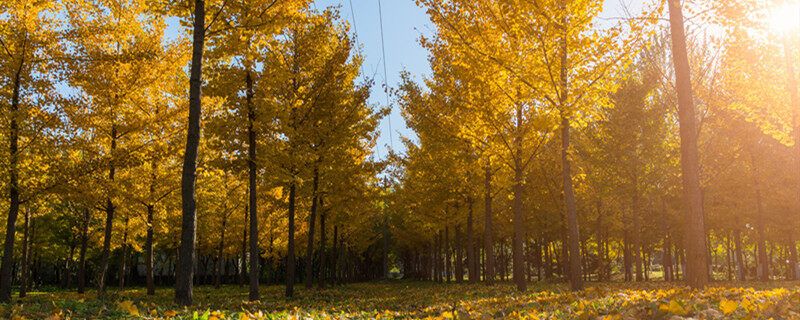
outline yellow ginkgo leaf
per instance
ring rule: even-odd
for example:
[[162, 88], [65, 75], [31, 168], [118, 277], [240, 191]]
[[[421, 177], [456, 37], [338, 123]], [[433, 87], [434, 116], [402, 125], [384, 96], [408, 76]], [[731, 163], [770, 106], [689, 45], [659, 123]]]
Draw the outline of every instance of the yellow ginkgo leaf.
[[452, 319], [453, 317], [453, 313], [449, 311], [442, 313], [442, 317], [448, 319]]
[[669, 304], [668, 311], [669, 312], [673, 314], [682, 316], [686, 314], [686, 310], [684, 308], [679, 302], [675, 300], [671, 300]]
[[129, 300], [126, 300], [119, 303], [118, 304], [118, 309], [121, 310], [125, 311], [130, 315], [135, 316], [139, 316], [140, 314], [138, 308], [133, 302]]
[[738, 307], [738, 303], [730, 300], [724, 299], [720, 302], [720, 310], [726, 315], [727, 315], [734, 312]]
[[178, 315], [179, 313], [173, 310], [169, 310], [163, 313], [165, 314], [162, 314], [166, 317], [172, 317]]

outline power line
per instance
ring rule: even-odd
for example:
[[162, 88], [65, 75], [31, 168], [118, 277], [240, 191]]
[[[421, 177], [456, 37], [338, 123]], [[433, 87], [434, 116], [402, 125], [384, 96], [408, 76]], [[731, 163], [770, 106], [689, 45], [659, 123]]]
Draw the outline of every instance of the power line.
[[379, 12], [380, 29], [381, 35], [382, 55], [384, 72], [384, 87], [386, 98], [386, 103], [389, 108], [389, 113], [387, 117], [389, 130], [390, 148], [393, 149], [393, 136], [391, 118], [391, 114], [392, 108], [389, 97], [388, 77], [385, 48], [384, 32], [382, 15], [382, 11], [381, 0], [378, 0]]

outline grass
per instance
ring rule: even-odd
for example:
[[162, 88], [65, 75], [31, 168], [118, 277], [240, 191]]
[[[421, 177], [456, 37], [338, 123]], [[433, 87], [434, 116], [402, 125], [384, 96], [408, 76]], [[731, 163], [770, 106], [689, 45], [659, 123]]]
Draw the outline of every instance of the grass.
[[112, 290], [104, 299], [98, 299], [93, 291], [83, 295], [66, 291], [34, 292], [13, 304], [0, 306], [0, 318], [23, 319], [127, 319], [134, 318], [157, 319], [368, 319], [382, 318], [397, 319], [429, 318], [434, 319], [508, 318], [551, 319], [678, 319], [675, 317], [690, 317], [710, 319], [800, 319], [800, 282], [743, 283], [716, 283], [702, 291], [692, 291], [676, 283], [651, 282], [641, 283], [589, 283], [586, 290], [571, 294], [564, 283], [532, 283], [528, 291], [520, 294], [510, 283], [501, 283], [493, 286], [462, 284], [441, 284], [405, 281], [384, 282], [351, 284], [324, 290], [297, 288], [295, 298], [283, 298], [283, 286], [264, 286], [261, 291], [262, 302], [247, 302], [247, 288], [243, 286], [224, 286], [218, 289], [208, 286], [197, 287], [194, 292], [195, 304], [187, 309], [175, 307], [171, 288], [159, 288], [154, 296], [147, 296], [143, 288], [134, 288], [121, 292]]

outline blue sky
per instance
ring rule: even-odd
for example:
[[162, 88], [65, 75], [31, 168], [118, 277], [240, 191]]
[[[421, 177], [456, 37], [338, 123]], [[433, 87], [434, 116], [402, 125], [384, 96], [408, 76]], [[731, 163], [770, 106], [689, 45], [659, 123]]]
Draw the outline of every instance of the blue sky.
[[[432, 35], [435, 30], [424, 9], [418, 7], [413, 0], [381, 0], [385, 46], [387, 82], [390, 87], [396, 87], [400, 80], [399, 75], [403, 69], [416, 76], [418, 81], [431, 73], [427, 60], [428, 53], [420, 45], [418, 39], [423, 35]], [[382, 57], [379, 6], [379, 0], [315, 0], [314, 4], [319, 11], [330, 6], [339, 6], [341, 17], [350, 23], [356, 33], [365, 57], [363, 72], [366, 76], [374, 78], [376, 83], [371, 98], [373, 104], [386, 105], [386, 95], [382, 89], [384, 74]], [[395, 104], [391, 115], [383, 120], [380, 127], [381, 133], [376, 150], [378, 158], [385, 158], [388, 147], [403, 153], [404, 149], [400, 141], [400, 136], [412, 137], [413, 133], [406, 127], [398, 108]], [[640, 8], [642, 2], [648, 0], [605, 0], [603, 17], [612, 19], [624, 16], [623, 7], [632, 8]]]
[[[383, 89], [384, 78], [390, 87], [396, 87], [400, 80], [399, 75], [402, 70], [406, 70], [415, 75], [418, 79], [429, 74], [430, 70], [427, 61], [427, 51], [420, 46], [419, 41], [420, 36], [433, 34], [434, 30], [424, 10], [416, 6], [413, 0], [382, 0], [380, 4], [383, 12], [383, 22], [387, 77], [385, 79], [381, 46], [381, 32], [378, 0], [315, 0], [315, 7], [320, 10], [330, 6], [339, 6], [341, 16], [350, 23], [355, 32], [362, 47], [362, 53], [366, 56], [362, 71], [366, 76], [374, 78], [376, 83], [371, 97], [372, 103], [385, 106], [387, 99]], [[407, 136], [412, 134], [405, 125], [398, 107], [395, 106], [390, 116], [384, 119], [380, 127], [381, 133], [376, 150], [378, 158], [385, 158], [388, 146], [401, 151], [400, 135]]]

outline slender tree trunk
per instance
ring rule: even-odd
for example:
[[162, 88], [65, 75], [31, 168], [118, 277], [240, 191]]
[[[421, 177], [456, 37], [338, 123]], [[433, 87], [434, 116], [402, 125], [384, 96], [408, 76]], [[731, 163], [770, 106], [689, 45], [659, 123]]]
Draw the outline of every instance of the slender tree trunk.
[[680, 0], [668, 1], [673, 58], [676, 80], [676, 88], [678, 96], [678, 113], [681, 142], [681, 162], [684, 199], [685, 221], [685, 244], [687, 268], [685, 278], [688, 285], [695, 289], [702, 289], [708, 283], [708, 274], [704, 236], [705, 230], [703, 208], [699, 172], [699, 164], [697, 144], [697, 132], [695, 110], [693, 103], [690, 66], [688, 60], [683, 18]]
[[731, 243], [730, 235], [729, 235], [725, 237], [726, 251], [726, 259], [727, 278], [728, 282], [733, 280], [733, 276], [732, 255], [733, 247]]
[[314, 163], [313, 171], [312, 192], [312, 202], [308, 219], [308, 226], [309, 228], [307, 240], [305, 271], [305, 286], [308, 290], [312, 287], [313, 281], [313, 245], [315, 228], [316, 214], [319, 198], [318, 194], [319, 178], [319, 174], [318, 161]]
[[190, 72], [189, 115], [186, 144], [184, 156], [181, 186], [182, 208], [181, 244], [176, 274], [175, 297], [176, 303], [180, 306], [188, 306], [192, 304], [192, 284], [194, 268], [196, 233], [196, 196], [195, 192], [197, 160], [200, 136], [200, 122], [202, 103], [201, 99], [202, 93], [202, 71], [205, 36], [205, 0], [195, 0], [193, 31], [192, 59]]
[[88, 243], [88, 231], [90, 219], [90, 212], [88, 208], [83, 208], [83, 221], [81, 233], [81, 245], [79, 253], [78, 285], [77, 292], [83, 294], [85, 289], [86, 281], [86, 254]]
[[[576, 205], [575, 201], [574, 190], [572, 185], [571, 166], [571, 161], [569, 153], [570, 137], [570, 126], [569, 119], [566, 115], [562, 113], [562, 147], [561, 156], [563, 173], [562, 174], [564, 191], [565, 209], [569, 234], [569, 277], [571, 290], [578, 291], [582, 289], [583, 285], [581, 277], [581, 269], [580, 238]], [[566, 75], [562, 72], [562, 81], [566, 87]], [[566, 60], [564, 55], [561, 60]], [[565, 99], [563, 92], [562, 99]]]
[[9, 129], [8, 133], [9, 153], [8, 173], [9, 207], [2, 262], [0, 264], [0, 302], [11, 302], [11, 291], [13, 279], [13, 268], [14, 242], [16, 234], [16, 222], [18, 215], [20, 203], [19, 194], [18, 152], [19, 130], [18, 117], [22, 70], [25, 63], [25, 46], [23, 42], [20, 63], [16, 71], [13, 82], [12, 96], [9, 115]]
[[286, 286], [285, 297], [293, 297], [293, 293], [295, 277], [295, 254], [294, 250], [295, 216], [295, 202], [296, 190], [295, 182], [291, 181], [289, 189], [288, 228], [287, 260]]
[[638, 184], [638, 175], [636, 172], [636, 165], [634, 165], [632, 169], [634, 171], [633, 176], [633, 190], [631, 211], [631, 215], [633, 222], [633, 261], [635, 272], [635, 281], [639, 282], [644, 280], [643, 275], [643, 263], [641, 255], [642, 246], [641, 241], [641, 222], [639, 202], [640, 198]]
[[764, 232], [764, 218], [760, 184], [758, 178], [758, 164], [753, 160], [753, 166], [754, 170], [753, 175], [753, 189], [755, 193], [757, 208], [756, 216], [757, 248], [759, 258], [758, 271], [758, 279], [762, 281], [768, 281], [770, 272], [769, 269], [769, 260], [766, 251], [766, 244]]
[[389, 278], [389, 238], [389, 218], [386, 212], [386, 205], [382, 209], [383, 217], [383, 221], [382, 234], [383, 238], [382, 263], [382, 276], [385, 280]]
[[736, 276], [737, 280], [741, 281], [745, 281], [744, 264], [740, 231], [738, 228], [734, 232], [735, 257], [736, 265], [737, 263], [736, 270]]
[[[326, 236], [325, 221], [326, 215], [323, 209], [320, 215], [320, 232], [319, 255], [319, 263], [318, 284], [318, 288], [322, 289], [325, 287], [326, 267], [327, 260], [326, 249]], [[319, 200], [321, 207], [322, 205], [322, 197]]]
[[146, 251], [146, 277], [147, 295], [155, 295], [154, 270], [154, 226], [154, 205], [150, 204], [147, 207], [147, 222], [146, 245], [145, 243]]
[[604, 281], [604, 274], [605, 270], [606, 262], [603, 255], [603, 218], [601, 209], [602, 205], [600, 198], [598, 198], [596, 207], [597, 215], [597, 235], [598, 267], [597, 269], [598, 281]]
[[332, 274], [331, 285], [335, 285], [339, 283], [339, 274], [340, 252], [338, 228], [338, 225], [335, 224], [334, 227], [333, 239], [332, 243], [333, 247], [333, 261], [331, 273]]
[[492, 202], [491, 187], [492, 175], [491, 168], [489, 164], [489, 160], [487, 157], [487, 163], [484, 169], [485, 171], [485, 176], [484, 185], [485, 189], [484, 204], [485, 208], [484, 215], [484, 235], [485, 247], [484, 245], [485, 262], [484, 281], [489, 285], [493, 284], [495, 276], [495, 260], [493, 252], [493, 235], [492, 212]]
[[29, 272], [30, 256], [30, 208], [26, 208], [24, 211], [24, 231], [23, 242], [21, 274], [19, 297], [22, 298], [26, 296], [29, 282], [30, 270]]
[[226, 207], [222, 217], [222, 227], [220, 231], [220, 238], [217, 250], [217, 266], [215, 272], [215, 282], [214, 284], [215, 288], [220, 288], [222, 280], [222, 270], [224, 267], [224, 256], [223, 256], [225, 241], [225, 235], [227, 220], [227, 209]]
[[[241, 267], [239, 270], [239, 284], [243, 286], [246, 281], [245, 276], [247, 273], [247, 253], [248, 235], [249, 213], [249, 206], [247, 203], [245, 206], [245, 215], [244, 219], [245, 221], [243, 229], [243, 234], [241, 248], [241, 259], [240, 263]], [[249, 188], [248, 190], [248, 197], [249, 195]]]
[[250, 245], [250, 254], [249, 301], [259, 301], [259, 258], [260, 256], [258, 242], [259, 237], [258, 224], [257, 197], [257, 190], [256, 177], [257, 173], [256, 158], [256, 134], [254, 129], [254, 125], [256, 118], [254, 107], [252, 102], [253, 94], [253, 82], [249, 68], [246, 73], [246, 101], [248, 113], [248, 161], [249, 183], [249, 199], [250, 233], [249, 237]]
[[467, 200], [468, 204], [467, 231], [467, 257], [468, 279], [469, 283], [475, 283], [478, 279], [477, 264], [475, 260], [475, 255], [473, 221], [473, 202], [471, 197]]
[[[792, 56], [789, 41], [784, 41], [784, 59], [786, 70], [788, 75], [787, 84], [790, 97], [790, 107], [792, 111], [793, 133], [795, 141], [800, 141], [800, 97], [798, 97], [798, 85], [794, 67], [792, 63]], [[793, 233], [787, 233], [789, 245], [789, 271], [793, 280], [800, 280], [800, 266], [798, 266], [798, 261], [796, 244], [794, 238]], [[800, 208], [800, 143], [795, 143], [793, 148], [794, 158], [794, 171], [796, 184], [795, 189], [795, 208]], [[788, 39], [786, 36], [784, 39]]]
[[449, 230], [449, 226], [445, 225], [444, 234], [443, 246], [444, 256], [445, 268], [444, 266], [445, 274], [445, 282], [449, 283], [452, 277], [451, 260], [451, 252], [450, 243]]
[[522, 203], [524, 176], [524, 166], [522, 156], [522, 141], [523, 137], [522, 120], [522, 106], [517, 104], [516, 111], [516, 132], [514, 140], [514, 175], [513, 198], [513, 236], [512, 241], [513, 279], [516, 285], [517, 290], [524, 292], [527, 288], [527, 284], [524, 277], [524, 255], [522, 242], [524, 237], [524, 224]]
[[624, 230], [622, 245], [623, 249], [623, 261], [624, 277], [625, 281], [632, 281], [632, 266], [631, 249], [629, 231], [626, 226]]
[[667, 213], [667, 208], [666, 201], [665, 197], [661, 197], [661, 218], [664, 232], [663, 233], [663, 239], [662, 268], [664, 271], [664, 281], [673, 281], [672, 272], [671, 242], [670, 234], [670, 230], [668, 222]]
[[459, 283], [463, 282], [464, 273], [463, 264], [462, 248], [464, 241], [461, 232], [460, 225], [455, 225], [455, 243], [454, 247], [456, 251], [455, 254], [455, 281]]
[[120, 291], [124, 290], [125, 279], [126, 269], [127, 249], [128, 227], [129, 220], [126, 215], [124, 223], [125, 227], [123, 235], [123, 241], [121, 247], [121, 259], [119, 271], [119, 289]]
[[[110, 259], [110, 252], [111, 240], [115, 210], [115, 206], [112, 200], [111, 194], [109, 194], [106, 199], [106, 205], [105, 209], [106, 213], [106, 219], [104, 231], [104, 239], [99, 273], [98, 278], [98, 295], [101, 296], [105, 294], [106, 276]], [[111, 145], [109, 153], [111, 158], [111, 162], [108, 173], [108, 179], [112, 184], [115, 179], [115, 160], [114, 155], [117, 144], [117, 131], [116, 124], [112, 124], [111, 131]]]
[[70, 247], [70, 251], [67, 259], [65, 262], [65, 270], [64, 283], [63, 287], [68, 290], [70, 289], [71, 285], [71, 272], [72, 264], [74, 257], [75, 245], [73, 241]]

